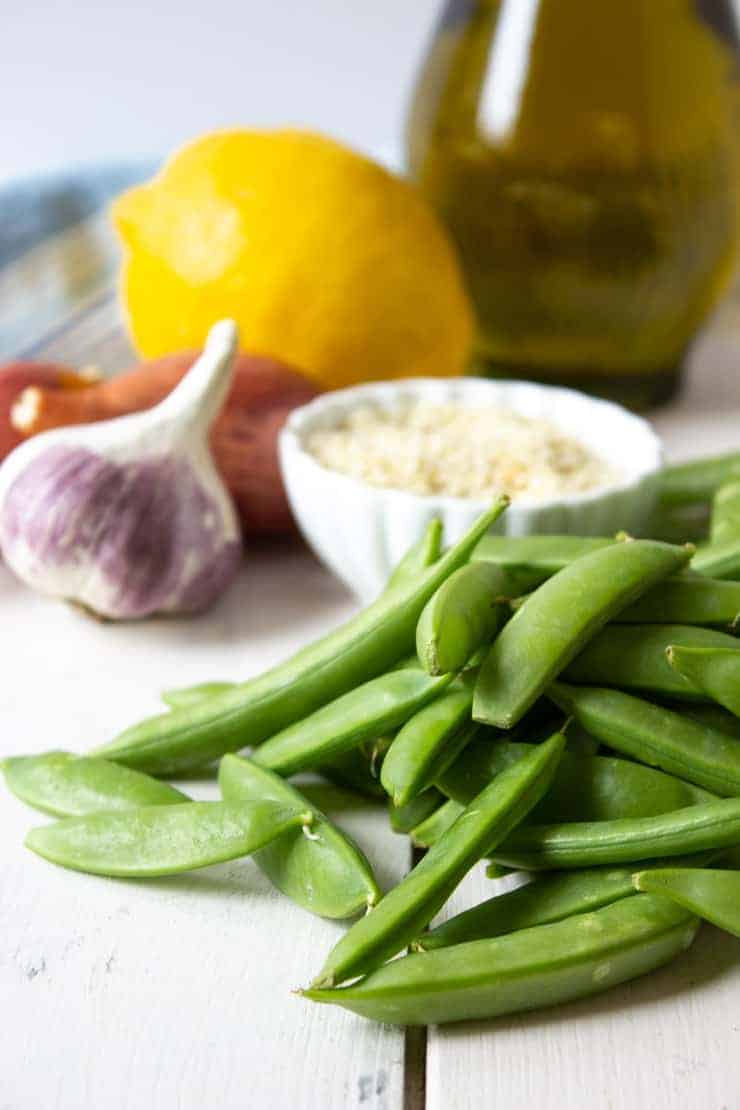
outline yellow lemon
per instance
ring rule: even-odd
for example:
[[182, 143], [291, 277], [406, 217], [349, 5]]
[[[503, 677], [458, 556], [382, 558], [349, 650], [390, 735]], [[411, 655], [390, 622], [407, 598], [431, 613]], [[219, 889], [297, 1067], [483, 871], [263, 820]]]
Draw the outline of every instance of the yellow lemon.
[[150, 357], [201, 345], [214, 320], [228, 316], [238, 321], [243, 346], [298, 366], [328, 389], [367, 380], [424, 375], [444, 376], [462, 372], [472, 339], [473, 317], [454, 250], [435, 214], [411, 186], [368, 159], [327, 138], [308, 132], [234, 130], [204, 136], [180, 150], [151, 182], [125, 193], [114, 203], [113, 218], [125, 246], [122, 293], [133, 340], [142, 355]]

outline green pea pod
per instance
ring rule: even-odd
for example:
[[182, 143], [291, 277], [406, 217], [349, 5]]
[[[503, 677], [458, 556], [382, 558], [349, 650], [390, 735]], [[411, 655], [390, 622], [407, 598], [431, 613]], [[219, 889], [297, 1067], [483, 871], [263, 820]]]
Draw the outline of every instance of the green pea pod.
[[620, 611], [660, 580], [675, 572], [688, 562], [690, 550], [647, 540], [635, 540], [613, 544], [583, 556], [570, 564], [531, 594], [496, 638], [480, 670], [474, 696], [473, 715], [476, 720], [508, 729], [517, 722], [556, 676], [563, 670], [593, 636]]
[[224, 801], [234, 803], [270, 802], [287, 812], [294, 811], [298, 814], [313, 813], [310, 833], [306, 834], [302, 828], [293, 829], [254, 854], [255, 862], [281, 892], [309, 911], [326, 918], [347, 918], [375, 903], [381, 895], [369, 862], [356, 844], [337, 828], [296, 789], [271, 772], [235, 755], [225, 755], [219, 767], [219, 784]]
[[710, 501], [719, 487], [740, 470], [740, 453], [734, 452], [665, 467], [660, 476], [660, 503], [665, 506], [678, 506], [704, 501]]
[[416, 624], [426, 602], [449, 575], [466, 562], [476, 544], [506, 508], [509, 499], [502, 497], [477, 520], [465, 536], [436, 562], [404, 587], [391, 590], [347, 623], [260, 676], [186, 708], [163, 714], [134, 725], [95, 753], [159, 775], [175, 774], [207, 764], [229, 751], [258, 744], [354, 688], [380, 674], [414, 649]]
[[189, 798], [174, 787], [144, 774], [100, 758], [75, 756], [64, 752], [51, 752], [36, 756], [11, 757], [4, 760], [2, 766], [8, 787], [21, 800], [40, 811], [59, 817], [76, 817], [104, 811], [127, 810], [143, 806], [166, 805], [189, 802]]
[[237, 687], [237, 683], [215, 681], [203, 683], [188, 687], [169, 689], [161, 693], [162, 700], [171, 708], [175, 710], [192, 706], [206, 698], [232, 691]]
[[438, 697], [411, 717], [397, 733], [385, 757], [381, 771], [381, 784], [396, 806], [404, 805], [428, 788], [474, 736], [469, 727], [475, 675], [463, 675]]
[[467, 807], [452, 826], [403, 880], [383, 898], [369, 915], [354, 924], [329, 955], [313, 986], [330, 986], [366, 972], [397, 953], [419, 934], [445, 902], [470, 868], [513, 829], [539, 801], [550, 785], [565, 744], [565, 736], [557, 734], [548, 741], [532, 750], [524, 759], [497, 778]]
[[[566, 750], [547, 794], [529, 816], [529, 822], [546, 823], [565, 821], [600, 821], [657, 815], [712, 800], [715, 795], [673, 776], [628, 760], [600, 755], [588, 756]], [[530, 749], [530, 745], [500, 741], [477, 741], [472, 744], [438, 780], [438, 787], [446, 796], [466, 805], [487, 783], [523, 758]]]
[[565, 712], [574, 717], [594, 736], [617, 751], [693, 783], [721, 796], [740, 796], [740, 746], [727, 732], [670, 709], [619, 691], [598, 687], [577, 687], [558, 682], [549, 687], [548, 695]]
[[431, 847], [447, 832], [462, 813], [465, 807], [452, 800], [448, 800], [441, 805], [428, 817], [413, 828], [410, 834], [413, 844], [418, 847], [426, 849]]
[[518, 930], [551, 923], [583, 913], [591, 912], [633, 894], [632, 870], [628, 868], [605, 867], [554, 875], [545, 875], [518, 888], [493, 897], [459, 914], [419, 937], [414, 949], [425, 951], [508, 934]]
[[477, 544], [471, 560], [492, 562], [517, 577], [518, 595], [530, 591], [578, 558], [619, 542], [618, 538], [600, 537], [585, 537], [552, 534], [515, 537], [487, 535]]
[[590, 913], [489, 940], [481, 940], [435, 951], [414, 953], [385, 965], [355, 984], [337, 989], [311, 989], [302, 993], [311, 1000], [339, 1005], [369, 1019], [397, 1024], [418, 1025], [487, 1018], [559, 1004], [598, 993], [661, 966], [683, 952], [693, 941], [698, 925], [698, 919], [661, 897], [637, 894]]
[[724, 798], [650, 817], [594, 822], [580, 822], [538, 826], [528, 825], [518, 829], [490, 854], [496, 862], [529, 870], [549, 870], [581, 868], [609, 864], [634, 863], [641, 860], [687, 854], [740, 845], [740, 798]]
[[702, 647], [728, 647], [740, 652], [740, 643], [731, 636], [717, 630], [688, 625], [647, 624], [643, 625], [609, 625], [593, 638], [563, 672], [563, 676], [568, 682], [623, 688], [682, 700], [705, 700], [706, 695], [702, 688], [670, 666], [666, 656], [666, 649], [673, 644]]
[[726, 579], [737, 580], [740, 576], [740, 537], [735, 539], [699, 545], [691, 563], [692, 569], [701, 574], [718, 579]]
[[223, 862], [251, 854], [292, 830], [311, 824], [311, 814], [287, 810], [268, 801], [249, 805], [220, 802], [192, 802], [187, 805], [149, 806], [118, 813], [100, 813], [80, 818], [71, 818], [31, 830], [26, 839], [26, 846], [49, 861], [74, 870], [114, 877], [154, 877], [174, 874]]
[[672, 708], [686, 717], [734, 738], [740, 741], [740, 719], [718, 705], [712, 704], [686, 703], [688, 704], [674, 705], [667, 704], [665, 708]]
[[618, 623], [674, 623], [733, 628], [740, 619], [740, 582], [689, 574], [669, 579], [655, 586], [636, 602], [619, 612], [615, 619]]
[[640, 872], [634, 876], [634, 884], [637, 890], [663, 896], [735, 936], [740, 937], [740, 873], [736, 871], [720, 870], [698, 870], [679, 868], [666, 868]]
[[508, 598], [518, 595], [505, 569], [492, 563], [479, 561], [469, 563], [456, 571], [443, 583], [427, 603], [419, 619], [416, 632], [417, 655], [427, 672], [434, 675], [461, 670], [476, 651], [494, 638], [509, 616]]
[[[413, 948], [424, 951], [507, 934], [522, 929], [551, 923], [598, 909], [634, 894], [633, 869], [607, 866], [578, 871], [537, 875], [535, 879], [517, 888], [495, 896], [451, 918], [418, 938]], [[697, 869], [711, 862], [717, 857], [717, 852], [705, 852], [678, 860], [682, 867]], [[647, 868], [664, 867], [664, 859], [642, 865]]]
[[435, 517], [428, 525], [421, 539], [413, 544], [395, 567], [386, 584], [385, 591], [390, 591], [400, 587], [404, 588], [415, 585], [419, 575], [438, 560], [441, 554], [443, 531], [441, 521]]
[[724, 482], [716, 491], [713, 498], [710, 528], [710, 540], [712, 544], [721, 544], [727, 541], [735, 541], [740, 540], [740, 468], [733, 480]]
[[[384, 754], [390, 744], [390, 738], [380, 738], [371, 745], [361, 745], [357, 748], [341, 753], [316, 769], [327, 779], [369, 797], [386, 798], [386, 793], [379, 781], [380, 768]], [[187, 707], [204, 698], [235, 688], [235, 684], [213, 682], [191, 687], [165, 691], [162, 695], [164, 701], [173, 708]]]
[[699, 543], [706, 540], [709, 529], [710, 510], [708, 501], [701, 501], [674, 506], [660, 506], [652, 513], [648, 531], [653, 538], [676, 543], [694, 542]]
[[418, 670], [394, 671], [365, 683], [318, 710], [304, 719], [276, 734], [253, 753], [253, 758], [256, 763], [285, 776], [304, 770], [315, 769], [327, 760], [355, 747], [364, 740], [375, 737], [399, 726], [446, 689], [455, 676], [449, 675], [433, 678]]
[[419, 794], [409, 802], [399, 806], [394, 805], [390, 800], [388, 807], [390, 825], [394, 832], [401, 834], [408, 834], [419, 824], [431, 815], [445, 803], [446, 799], [439, 791], [432, 787]]
[[691, 646], [679, 643], [667, 647], [666, 654], [668, 663], [682, 678], [691, 683], [734, 715], [740, 718], [740, 642], [735, 641], [735, 647]]

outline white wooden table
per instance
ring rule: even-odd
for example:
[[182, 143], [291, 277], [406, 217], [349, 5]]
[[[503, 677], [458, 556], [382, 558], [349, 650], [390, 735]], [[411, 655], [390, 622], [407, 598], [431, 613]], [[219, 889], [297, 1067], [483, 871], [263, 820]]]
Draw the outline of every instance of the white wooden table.
[[[740, 943], [706, 926], [691, 951], [669, 968], [591, 1000], [531, 1015], [420, 1032], [374, 1025], [334, 1008], [311, 1005], [290, 993], [314, 974], [341, 927], [309, 916], [278, 895], [248, 859], [180, 878], [145, 882], [105, 880], [56, 869], [22, 848], [24, 833], [42, 819], [3, 792], [0, 810], [0, 1110], [222, 1110], [366, 1107], [370, 1110], [457, 1110], [527, 1106], [533, 1110], [732, 1110], [740, 1107]], [[111, 736], [134, 719], [157, 710], [159, 689], [209, 679], [244, 677], [268, 665], [353, 612], [353, 600], [305, 551], [287, 548], [251, 553], [238, 583], [213, 613], [199, 620], [110, 627], [29, 593], [0, 567], [0, 612], [3, 635], [0, 755], [58, 748], [82, 750]], [[728, 331], [718, 326], [697, 351], [690, 385], [680, 401], [655, 418], [674, 458], [740, 446], [740, 351]], [[96, 305], [38, 350], [82, 363], [99, 356], [113, 370], [129, 356], [107, 306]], [[343, 807], [337, 816], [364, 846], [386, 887], [401, 877], [411, 861], [405, 839], [389, 832], [382, 807]], [[492, 884], [475, 871], [451, 900], [448, 914], [491, 893]], [[213, 782], [186, 784], [197, 797], [215, 797]]]

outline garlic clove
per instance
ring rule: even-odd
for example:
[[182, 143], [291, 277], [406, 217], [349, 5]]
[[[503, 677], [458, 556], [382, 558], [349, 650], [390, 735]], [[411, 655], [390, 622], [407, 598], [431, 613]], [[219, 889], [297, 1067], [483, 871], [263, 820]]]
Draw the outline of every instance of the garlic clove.
[[194, 612], [207, 607], [221, 594], [236, 573], [241, 555], [241, 538], [234, 505], [212, 461], [207, 436], [229, 389], [238, 339], [235, 323], [225, 319], [211, 329], [203, 353], [171, 393], [153, 409], [95, 424], [64, 428], [40, 434], [15, 449], [0, 467], [0, 549], [7, 563], [23, 581], [41, 592], [78, 602], [102, 616], [114, 619], [132, 619], [152, 614]]

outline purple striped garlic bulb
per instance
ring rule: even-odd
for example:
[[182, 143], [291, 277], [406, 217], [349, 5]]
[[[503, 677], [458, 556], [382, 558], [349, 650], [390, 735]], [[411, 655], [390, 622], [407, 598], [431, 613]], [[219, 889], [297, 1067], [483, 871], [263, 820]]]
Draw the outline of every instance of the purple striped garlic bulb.
[[241, 536], [233, 503], [212, 461], [207, 434], [229, 391], [238, 336], [234, 321], [223, 320], [210, 330], [203, 353], [166, 399], [150, 410], [95, 424], [69, 427], [42, 433], [17, 447], [0, 466], [0, 549], [6, 562], [22, 580], [37, 591], [81, 604], [102, 617], [119, 620], [139, 618], [158, 613], [172, 614], [197, 612], [211, 605], [232, 581], [241, 559]]

